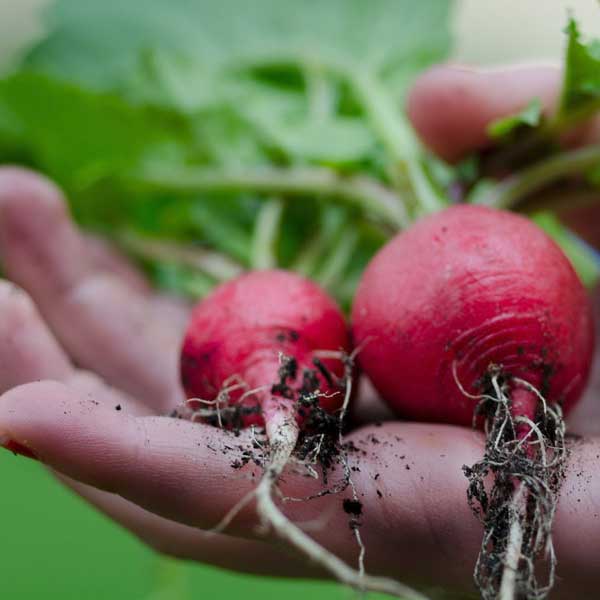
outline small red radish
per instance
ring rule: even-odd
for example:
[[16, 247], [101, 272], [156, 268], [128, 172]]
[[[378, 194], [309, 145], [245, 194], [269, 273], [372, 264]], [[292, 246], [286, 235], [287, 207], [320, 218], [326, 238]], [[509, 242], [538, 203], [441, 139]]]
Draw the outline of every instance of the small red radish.
[[[550, 527], [566, 456], [562, 411], [568, 412], [579, 399], [588, 377], [593, 353], [592, 311], [586, 292], [566, 257], [555, 243], [532, 222], [515, 214], [463, 204], [429, 216], [389, 242], [374, 258], [364, 274], [354, 301], [352, 317], [355, 344], [364, 346], [357, 359], [383, 398], [402, 416], [410, 419], [470, 425], [476, 413], [487, 434], [485, 459], [465, 472], [470, 479], [469, 496], [483, 514], [485, 536], [475, 578], [485, 598], [541, 597], [548, 590], [538, 585], [530, 563], [550, 542]], [[486, 491], [485, 476], [494, 472], [494, 489]], [[550, 548], [550, 581], [553, 576], [553, 554]]]
[[[195, 308], [184, 340], [181, 358], [181, 377], [187, 396], [198, 398], [205, 410], [229, 427], [264, 425], [271, 453], [263, 478], [254, 492], [260, 518], [280, 536], [330, 572], [341, 581], [359, 589], [382, 591], [398, 596], [417, 599], [424, 597], [394, 581], [360, 574], [320, 546], [286, 518], [272, 500], [273, 489], [296, 447], [301, 429], [312, 426], [317, 416], [340, 409], [342, 418], [351, 394], [352, 375], [345, 358], [349, 357], [350, 345], [347, 324], [337, 305], [314, 283], [290, 272], [271, 270], [253, 272], [221, 285]], [[222, 523], [227, 524], [244, 500]], [[227, 406], [219, 406], [223, 396], [227, 401]]]
[[[267, 270], [252, 272], [220, 286], [195, 308], [184, 341], [181, 357], [181, 377], [187, 395], [213, 399], [233, 376], [238, 376], [247, 385], [229, 393], [232, 404], [240, 404], [248, 410], [240, 414], [242, 426], [269, 424], [281, 412], [294, 412], [300, 389], [308, 384], [305, 378], [310, 375], [322, 395], [319, 399], [319, 406], [330, 413], [342, 407], [344, 366], [340, 360], [319, 359], [315, 351], [349, 352], [348, 326], [335, 302], [313, 282], [288, 272]], [[290, 365], [293, 376], [273, 394], [271, 388], [280, 381], [280, 353], [296, 361]], [[243, 396], [247, 390], [265, 388], [254, 394]], [[262, 410], [258, 412], [251, 410], [258, 406]]]

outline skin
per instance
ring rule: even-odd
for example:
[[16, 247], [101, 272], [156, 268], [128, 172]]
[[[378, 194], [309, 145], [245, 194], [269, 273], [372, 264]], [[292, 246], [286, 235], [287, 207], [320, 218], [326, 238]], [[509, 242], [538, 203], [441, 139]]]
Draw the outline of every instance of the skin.
[[[217, 450], [231, 438], [221, 430], [160, 417], [183, 399], [177, 372], [178, 352], [188, 314], [188, 307], [152, 294], [131, 268], [113, 269], [97, 253], [71, 224], [59, 192], [47, 181], [20, 169], [4, 168], [0, 170], [0, 253], [5, 271], [13, 282], [0, 284], [0, 434], [25, 446], [80, 494], [159, 552], [246, 572], [295, 576], [318, 576], [301, 561], [259, 536], [252, 506], [240, 515], [226, 535], [210, 536], [197, 529], [211, 527], [252, 487], [253, 465], [235, 472], [229, 467], [236, 454], [224, 455]], [[434, 577], [445, 590], [472, 593], [471, 574], [482, 530], [467, 508], [461, 465], [474, 462], [482, 452], [480, 436], [469, 429], [449, 426], [391, 422], [355, 430], [349, 436], [366, 451], [354, 480], [364, 506], [363, 527], [369, 571], [419, 583]], [[425, 142], [445, 156], [454, 158], [487, 142], [481, 131], [486, 120], [508, 113], [550, 88], [536, 89], [537, 78], [474, 72], [466, 79], [453, 68], [438, 68], [417, 82], [409, 99], [410, 113]], [[571, 427], [587, 436], [573, 447], [572, 464], [556, 516], [555, 536], [560, 578], [553, 599], [585, 597], [600, 584], [600, 449], [599, 378], [597, 374], [582, 406], [574, 413]], [[286, 505], [286, 514], [305, 525], [320, 542], [347, 560], [356, 560], [356, 550], [337, 496]], [[283, 492], [296, 495], [310, 493], [311, 480], [288, 473]], [[421, 106], [453, 105], [451, 110], [414, 113]], [[376, 403], [362, 398], [361, 403], [372, 408]]]

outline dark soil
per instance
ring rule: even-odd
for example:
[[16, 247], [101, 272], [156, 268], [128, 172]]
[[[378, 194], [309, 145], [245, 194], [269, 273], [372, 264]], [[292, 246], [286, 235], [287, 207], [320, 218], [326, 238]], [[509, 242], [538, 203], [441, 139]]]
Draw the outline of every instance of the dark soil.
[[361, 502], [353, 499], [345, 498], [342, 503], [344, 511], [348, 514], [356, 516], [360, 516], [362, 513], [363, 506]]

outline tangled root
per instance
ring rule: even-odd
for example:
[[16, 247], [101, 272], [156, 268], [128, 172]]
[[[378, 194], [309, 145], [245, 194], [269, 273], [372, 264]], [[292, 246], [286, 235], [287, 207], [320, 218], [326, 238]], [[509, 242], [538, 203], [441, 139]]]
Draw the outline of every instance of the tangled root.
[[[554, 584], [556, 563], [551, 530], [561, 485], [564, 479], [568, 454], [565, 442], [565, 426], [560, 406], [548, 404], [542, 395], [525, 380], [504, 376], [500, 367], [491, 367], [488, 375], [490, 392], [478, 397], [479, 402], [475, 416], [484, 415], [486, 440], [484, 458], [471, 466], [462, 467], [469, 482], [467, 493], [469, 504], [484, 526], [484, 535], [473, 577], [484, 600], [544, 599]], [[524, 416], [512, 416], [510, 391], [522, 387], [538, 399], [534, 421]], [[494, 477], [490, 490], [486, 482], [490, 473]], [[537, 572], [543, 570], [543, 581]]]

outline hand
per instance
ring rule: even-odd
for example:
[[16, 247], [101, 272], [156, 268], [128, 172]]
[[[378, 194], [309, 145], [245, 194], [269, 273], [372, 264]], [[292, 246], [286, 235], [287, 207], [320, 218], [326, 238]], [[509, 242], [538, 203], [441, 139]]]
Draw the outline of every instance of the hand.
[[[27, 448], [81, 495], [161, 552], [239, 570], [273, 575], [318, 576], [301, 560], [262, 540], [252, 506], [242, 512], [225, 535], [207, 535], [200, 530], [213, 527], [250, 488], [261, 471], [251, 463], [239, 471], [232, 468], [238, 446], [247, 442], [216, 428], [163, 417], [183, 398], [177, 375], [178, 347], [187, 316], [187, 307], [152, 294], [140, 277], [112, 254], [83, 238], [71, 225], [58, 191], [41, 178], [18, 169], [0, 169], [0, 253], [7, 274], [22, 290], [4, 282], [0, 288], [0, 406], [0, 435]], [[367, 550], [367, 570], [414, 583], [436, 585], [455, 592], [473, 592], [471, 577], [482, 529], [467, 507], [462, 465], [475, 462], [482, 454], [481, 436], [466, 429], [425, 424], [387, 423], [358, 429], [349, 436], [367, 455], [350, 455], [360, 469], [353, 478], [363, 505], [362, 532]], [[442, 155], [453, 158], [484, 143], [484, 123], [524, 105], [531, 97], [553, 91], [558, 79], [540, 71], [484, 74], [441, 67], [422, 77], [411, 94], [411, 117], [427, 143]], [[561, 580], [553, 598], [583, 597], [599, 583], [600, 523], [598, 460], [600, 441], [591, 438], [575, 445], [554, 528]], [[349, 562], [356, 562], [357, 551], [342, 505], [344, 493], [302, 503], [287, 503], [284, 508], [291, 519], [307, 525], [317, 540]], [[289, 472], [282, 487], [287, 496], [305, 496], [316, 489], [313, 481]], [[589, 394], [587, 402], [592, 407], [600, 392]], [[592, 423], [589, 418], [578, 426], [582, 433]], [[222, 452], [226, 444], [235, 450]]]

